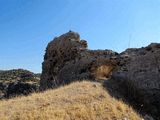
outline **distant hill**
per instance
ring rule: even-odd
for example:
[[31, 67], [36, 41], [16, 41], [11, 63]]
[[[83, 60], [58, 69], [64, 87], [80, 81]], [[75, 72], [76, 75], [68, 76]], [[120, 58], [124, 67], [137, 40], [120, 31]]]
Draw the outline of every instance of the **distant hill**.
[[34, 91], [38, 89], [39, 87], [40, 74], [34, 74], [34, 73], [27, 70], [21, 69], [15, 69], [11, 70], [0, 70], [0, 98], [4, 98], [14, 96], [21, 95], [25, 94], [26, 95], [30, 93], [32, 91]]
[[8, 100], [9, 101], [0, 101], [0, 119], [11, 120], [9, 119], [28, 120], [142, 120], [142, 118], [130, 107], [121, 101], [111, 97], [107, 90], [104, 89], [101, 83], [95, 82], [88, 82], [85, 81], [81, 82], [77, 82], [73, 83], [70, 85], [59, 88], [55, 90], [51, 90], [41, 93], [36, 93], [26, 97], [22, 97]]

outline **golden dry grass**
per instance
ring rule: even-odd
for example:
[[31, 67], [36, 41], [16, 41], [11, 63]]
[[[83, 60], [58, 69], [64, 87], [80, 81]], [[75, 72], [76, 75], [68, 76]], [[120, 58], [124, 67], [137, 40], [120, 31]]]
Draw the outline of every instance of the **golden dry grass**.
[[101, 84], [96, 82], [88, 82], [84, 81], [82, 82], [77, 82], [73, 83], [70, 85], [59, 88], [55, 90], [49, 90], [43, 93], [36, 93], [31, 95], [27, 97], [20, 97], [12, 99], [5, 101], [0, 101], [0, 120], [141, 120], [141, 119], [137, 113], [130, 107], [125, 104], [121, 101], [119, 101], [111, 97], [106, 90], [104, 90]]
[[110, 65], [102, 65], [98, 67], [97, 67], [95, 71], [94, 72], [95, 77], [96, 75], [96, 79], [106, 79], [111, 73], [114, 68], [114, 66]]

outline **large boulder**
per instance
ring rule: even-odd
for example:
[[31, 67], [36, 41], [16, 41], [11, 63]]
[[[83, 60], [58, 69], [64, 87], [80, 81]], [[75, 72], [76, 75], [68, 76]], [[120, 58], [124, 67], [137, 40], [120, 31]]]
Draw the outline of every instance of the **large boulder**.
[[84, 40], [80, 40], [80, 38], [79, 34], [71, 31], [56, 38], [48, 44], [44, 58], [44, 61], [42, 65], [42, 72], [40, 84], [40, 88], [43, 90], [49, 88], [54, 88], [61, 85], [67, 84], [71, 82], [77, 80], [92, 79], [102, 79], [108, 77], [111, 73], [111, 71], [115, 68], [116, 64], [116, 62], [114, 59], [117, 54], [117, 53], [110, 50], [88, 50], [87, 47], [87, 42]]

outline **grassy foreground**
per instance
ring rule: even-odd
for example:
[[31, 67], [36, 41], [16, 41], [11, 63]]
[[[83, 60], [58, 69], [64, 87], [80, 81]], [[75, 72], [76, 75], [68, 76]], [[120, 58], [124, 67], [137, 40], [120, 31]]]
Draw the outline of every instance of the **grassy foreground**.
[[85, 81], [81, 82], [76, 82], [71, 84], [67, 86], [62, 87], [55, 90], [49, 90], [45, 92], [41, 93], [35, 93], [29, 96], [25, 97], [18, 97], [13, 99], [0, 101], [0, 120], [140, 120], [143, 118], [140, 118], [138, 114], [130, 107], [125, 104], [121, 101], [119, 101], [110, 96], [107, 91], [103, 88], [101, 84], [96, 82], [88, 82]]

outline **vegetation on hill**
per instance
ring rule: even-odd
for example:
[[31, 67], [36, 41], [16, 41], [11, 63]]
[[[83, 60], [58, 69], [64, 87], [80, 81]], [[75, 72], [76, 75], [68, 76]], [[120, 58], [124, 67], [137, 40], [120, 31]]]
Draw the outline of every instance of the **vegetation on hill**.
[[49, 90], [42, 93], [35, 93], [29, 96], [25, 97], [21, 97], [15, 98], [5, 101], [0, 101], [0, 119], [7, 120], [62, 120], [140, 120], [142, 119], [132, 108], [121, 101], [114, 98], [109, 95], [108, 91], [104, 89], [101, 83], [95, 82], [89, 82], [84, 81], [80, 82], [76, 82], [70, 85], [58, 88], [58, 89], [53, 90]]
[[33, 91], [37, 90], [39, 87], [39, 83], [40, 77], [39, 77], [40, 75], [39, 74], [35, 74], [27, 70], [19, 69], [15, 69], [11, 70], [7, 70], [5, 71], [1, 70], [0, 73], [0, 99], [3, 98], [14, 96], [21, 95], [25, 94], [26, 95]]
[[1, 69], [0, 74], [0, 82], [10, 83], [11, 82], [15, 82], [19, 81], [24, 82], [28, 81], [37, 82], [36, 75], [33, 73], [27, 70], [19, 69], [12, 69], [14, 70], [10, 70], [2, 71]]

